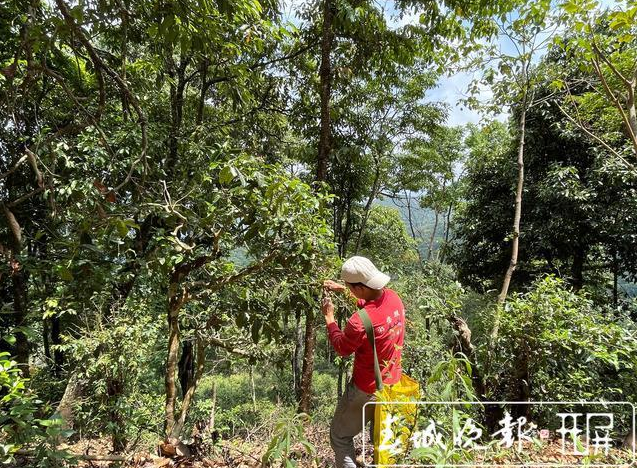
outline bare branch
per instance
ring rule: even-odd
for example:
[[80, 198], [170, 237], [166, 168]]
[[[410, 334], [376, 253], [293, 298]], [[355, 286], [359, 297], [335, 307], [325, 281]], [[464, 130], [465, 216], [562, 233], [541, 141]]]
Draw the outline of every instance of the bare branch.
[[95, 68], [100, 68], [116, 82], [120, 89], [125, 95], [128, 101], [134, 108], [137, 115], [142, 134], [141, 150], [140, 155], [132, 164], [124, 180], [112, 189], [114, 193], [127, 184], [131, 179], [134, 168], [137, 164], [141, 162], [145, 169], [146, 163], [146, 156], [148, 144], [147, 131], [147, 119], [136, 97], [130, 90], [125, 82], [120, 75], [108, 66], [99, 56], [91, 43], [86, 36], [82, 28], [76, 24], [64, 0], [54, 0], [63, 16], [66, 23], [76, 34], [79, 40], [85, 47]]
[[12, 208], [22, 203], [28, 199], [44, 191], [44, 190], [49, 187], [43, 186], [41, 186], [26, 194], [13, 201], [9, 202], [6, 206]]
[[27, 156], [25, 153], [13, 166], [13, 167], [4, 173], [0, 174], [0, 180], [4, 179], [17, 170], [18, 167], [27, 160]]
[[[254, 353], [251, 353], [243, 349], [235, 347], [231, 344], [218, 338], [210, 337], [205, 340], [210, 344], [224, 349], [231, 353], [246, 357], [252, 357]], [[236, 339], [232, 341], [236, 344]]]
[[594, 36], [591, 37], [592, 46], [594, 50], [597, 57], [601, 59], [620, 80], [625, 86], [630, 87], [631, 85], [630, 81], [621, 73], [599, 48], [595, 40]]
[[559, 103], [555, 102], [556, 106], [558, 107], [565, 117], [583, 131], [587, 135], [602, 145], [606, 149], [609, 151], [620, 160], [629, 168], [637, 173], [637, 167], [636, 167], [621, 156], [621, 154], [611, 147], [599, 137], [590, 131], [584, 126], [582, 122], [579, 122], [572, 117]]

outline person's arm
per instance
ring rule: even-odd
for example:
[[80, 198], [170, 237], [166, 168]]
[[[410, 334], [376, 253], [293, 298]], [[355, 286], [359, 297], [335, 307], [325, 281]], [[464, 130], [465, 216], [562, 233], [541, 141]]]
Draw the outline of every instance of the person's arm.
[[363, 343], [365, 332], [360, 320], [356, 314], [349, 318], [344, 330], [340, 329], [334, 318], [334, 307], [330, 299], [326, 296], [323, 300], [322, 307], [326, 322], [329, 340], [337, 353], [341, 356], [345, 357], [353, 353]]

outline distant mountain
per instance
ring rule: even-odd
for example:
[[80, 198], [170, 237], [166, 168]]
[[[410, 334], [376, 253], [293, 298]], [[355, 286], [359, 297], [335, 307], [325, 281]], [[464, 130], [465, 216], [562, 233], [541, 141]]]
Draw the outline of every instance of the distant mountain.
[[[422, 255], [426, 257], [431, 234], [435, 223], [435, 216], [433, 210], [425, 208], [419, 206], [416, 199], [412, 199], [412, 204], [411, 208], [412, 216], [412, 220], [419, 242], [419, 249]], [[405, 224], [407, 231], [411, 234], [409, 223], [409, 218], [408, 211], [405, 200], [395, 200], [388, 198], [375, 200], [374, 204], [395, 208], [399, 211]], [[637, 284], [620, 278], [618, 282], [618, 288], [621, 294], [623, 293], [632, 298], [637, 297]], [[434, 239], [434, 256], [444, 239], [444, 218], [442, 215], [439, 220], [439, 224]]]
[[[412, 222], [417, 239], [419, 239], [419, 249], [422, 255], [426, 257], [431, 234], [435, 224], [435, 215], [432, 209], [420, 207], [416, 198], [411, 200], [411, 206]], [[378, 199], [373, 203], [397, 209], [400, 213], [409, 234], [412, 234], [409, 223], [409, 211], [406, 204], [406, 200], [394, 200], [386, 197], [382, 199]], [[444, 239], [444, 217], [440, 216], [438, 225], [434, 239], [434, 244], [433, 249], [435, 253]]]

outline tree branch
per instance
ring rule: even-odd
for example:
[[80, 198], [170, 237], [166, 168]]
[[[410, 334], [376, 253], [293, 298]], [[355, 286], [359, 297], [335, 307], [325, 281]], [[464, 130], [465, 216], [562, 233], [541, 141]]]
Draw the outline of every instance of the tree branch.
[[76, 34], [81, 43], [84, 45], [95, 67], [103, 70], [115, 81], [127, 98], [135, 110], [142, 133], [141, 152], [139, 158], [134, 161], [124, 180], [111, 190], [116, 192], [128, 183], [131, 179], [134, 168], [141, 161], [145, 169], [146, 161], [146, 154], [148, 145], [147, 130], [147, 119], [136, 97], [130, 90], [124, 80], [100, 58], [92, 44], [87, 38], [82, 28], [77, 25], [68, 8], [64, 0], [54, 0], [63, 16], [66, 23]]
[[558, 107], [565, 117], [583, 131], [587, 135], [592, 138], [599, 143], [624, 163], [627, 167], [636, 172], [637, 172], [637, 167], [630, 163], [621, 156], [616, 150], [611, 147], [599, 137], [587, 129], [582, 123], [575, 120], [563, 107], [559, 105], [559, 103], [555, 102], [556, 106]]

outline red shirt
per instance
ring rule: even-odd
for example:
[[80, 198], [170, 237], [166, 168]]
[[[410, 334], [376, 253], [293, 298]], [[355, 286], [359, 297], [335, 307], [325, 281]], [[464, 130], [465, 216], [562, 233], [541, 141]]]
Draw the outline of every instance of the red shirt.
[[[401, 353], [404, 341], [404, 332], [405, 314], [402, 302], [398, 295], [391, 289], [385, 288], [380, 298], [367, 302], [362, 299], [358, 301], [359, 308], [364, 307], [370, 318], [374, 328], [376, 349], [383, 383], [388, 384], [393, 384], [398, 382], [401, 376]], [[365, 332], [364, 326], [357, 312], [349, 318], [343, 332], [335, 322], [329, 324], [327, 328], [330, 341], [338, 354], [345, 357], [355, 352], [353, 374], [354, 384], [361, 390], [367, 393], [374, 393], [376, 389], [374, 374], [373, 350]]]

